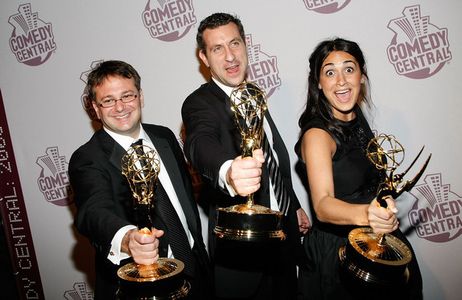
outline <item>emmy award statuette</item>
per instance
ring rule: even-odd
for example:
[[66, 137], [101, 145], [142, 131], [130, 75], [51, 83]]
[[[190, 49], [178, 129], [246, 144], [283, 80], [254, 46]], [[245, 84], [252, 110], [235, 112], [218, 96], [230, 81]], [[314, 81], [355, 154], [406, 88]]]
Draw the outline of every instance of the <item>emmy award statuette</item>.
[[[372, 285], [390, 286], [406, 283], [409, 277], [408, 264], [412, 258], [412, 253], [406, 244], [391, 234], [375, 234], [370, 227], [355, 228], [349, 233], [347, 245], [339, 248], [339, 256], [342, 267], [355, 278]], [[386, 177], [379, 187], [377, 196], [377, 200], [382, 207], [387, 207], [385, 197], [390, 196], [396, 199], [405, 191], [411, 190], [423, 174], [431, 158], [431, 153], [420, 170], [414, 178], [403, 183], [403, 179], [421, 155], [424, 148], [423, 146], [420, 151], [409, 167], [403, 172], [398, 174], [394, 173], [404, 160], [404, 147], [391, 135], [381, 134], [369, 142], [367, 149], [367, 156], [377, 169], [385, 171]]]
[[[283, 214], [266, 207], [254, 203], [254, 195], [250, 194], [247, 198], [247, 202], [243, 204], [239, 204], [224, 208], [218, 208], [217, 223], [214, 231], [218, 238], [243, 241], [252, 241], [285, 240], [285, 235], [282, 229], [282, 220]], [[230, 97], [231, 103], [231, 109], [234, 114], [236, 124], [242, 138], [241, 145], [242, 157], [251, 157], [253, 150], [261, 147], [264, 132], [263, 129], [263, 123], [264, 115], [267, 109], [266, 97], [263, 91], [256, 84], [245, 81], [234, 89]]]
[[[156, 263], [149, 265], [143, 265], [135, 263], [130, 263], [123, 266], [118, 270], [117, 274], [120, 280], [120, 284], [119, 295], [121, 299], [180, 299], [184, 298], [188, 295], [190, 288], [190, 284], [181, 277], [184, 267], [184, 263], [176, 259], [168, 258], [159, 258]], [[138, 229], [141, 233], [150, 234], [152, 226], [151, 213], [153, 207], [153, 198], [155, 198], [154, 190], [157, 182], [160, 169], [160, 163], [157, 152], [153, 149], [145, 145], [133, 145], [128, 149], [126, 154], [122, 157], [122, 173], [127, 179], [131, 189], [134, 201], [134, 211]]]

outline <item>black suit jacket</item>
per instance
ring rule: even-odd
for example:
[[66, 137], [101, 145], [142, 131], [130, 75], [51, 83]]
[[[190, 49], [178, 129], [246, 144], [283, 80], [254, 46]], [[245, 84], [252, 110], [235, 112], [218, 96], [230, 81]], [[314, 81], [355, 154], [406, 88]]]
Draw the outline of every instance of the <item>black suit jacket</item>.
[[[95, 298], [108, 299], [115, 294], [117, 287], [117, 278], [116, 271], [120, 267], [111, 263], [107, 258], [111, 245], [111, 241], [117, 231], [125, 225], [135, 224], [134, 219], [132, 194], [126, 178], [121, 174], [121, 158], [126, 152], [112, 137], [103, 130], [98, 130], [89, 141], [74, 152], [70, 160], [69, 167], [70, 181], [74, 191], [77, 210], [75, 225], [79, 232], [89, 238], [96, 251], [96, 277]], [[149, 136], [161, 158], [168, 172], [186, 218], [188, 226], [194, 240], [194, 247], [193, 251], [196, 262], [196, 270], [207, 275], [208, 259], [203, 241], [198, 210], [192, 192], [191, 182], [182, 152], [174, 135], [168, 128], [154, 125], [143, 124], [143, 128]], [[202, 275], [197, 280], [209, 280], [206, 275]], [[164, 232], [168, 235], [168, 228], [163, 227]], [[125, 259], [124, 263], [130, 262]]]
[[[217, 241], [213, 229], [216, 223], [216, 208], [245, 203], [246, 199], [238, 196], [230, 197], [227, 191], [222, 189], [219, 185], [219, 169], [225, 161], [231, 160], [242, 154], [240, 147], [241, 137], [234, 120], [234, 116], [230, 108], [229, 98], [215, 82], [211, 81], [200, 87], [185, 99], [182, 109], [182, 116], [186, 132], [186, 138], [184, 150], [186, 156], [196, 170], [204, 178], [204, 185], [201, 192], [201, 200], [210, 204], [209, 219], [209, 252], [215, 264], [215, 273], [217, 295], [241, 297], [252, 295], [259, 285], [262, 275], [265, 271], [261, 272], [264, 262], [270, 255], [262, 255], [269, 252], [264, 250], [274, 247], [259, 248], [259, 245], [218, 241], [218, 244], [225, 243], [224, 247], [217, 247]], [[280, 254], [276, 261], [292, 266], [295, 275], [294, 253], [299, 251], [300, 241], [296, 211], [301, 206], [292, 187], [289, 155], [281, 137], [268, 111], [265, 116], [271, 128], [274, 144], [274, 150], [278, 153], [280, 171], [290, 196], [290, 203], [288, 215], [284, 221], [284, 229], [288, 236], [285, 247], [288, 252], [293, 254]], [[269, 207], [269, 180], [267, 168], [263, 167], [261, 187], [254, 195], [254, 202]]]

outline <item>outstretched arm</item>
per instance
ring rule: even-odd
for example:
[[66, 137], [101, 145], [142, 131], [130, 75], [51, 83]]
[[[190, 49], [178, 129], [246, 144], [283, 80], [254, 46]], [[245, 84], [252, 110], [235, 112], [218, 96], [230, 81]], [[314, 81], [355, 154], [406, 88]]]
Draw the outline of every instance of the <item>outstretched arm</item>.
[[394, 202], [391, 198], [386, 200], [389, 204], [388, 208], [380, 207], [375, 199], [369, 204], [351, 204], [336, 198], [334, 192], [334, 186], [332, 166], [332, 158], [336, 150], [336, 144], [332, 137], [324, 130], [317, 128], [312, 128], [304, 134], [302, 142], [302, 157], [306, 163], [306, 167], [313, 206], [315, 212], [318, 219], [323, 222], [341, 225], [355, 225], [366, 226], [370, 225], [374, 231], [381, 232], [390, 232], [397, 228], [398, 224], [395, 213], [396, 212]]

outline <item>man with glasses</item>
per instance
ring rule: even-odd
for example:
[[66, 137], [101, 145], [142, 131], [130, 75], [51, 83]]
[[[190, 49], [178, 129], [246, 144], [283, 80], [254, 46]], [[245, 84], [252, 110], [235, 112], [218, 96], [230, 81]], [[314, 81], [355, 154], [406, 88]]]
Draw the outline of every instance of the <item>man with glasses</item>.
[[[88, 96], [103, 128], [95, 132], [91, 139], [73, 153], [69, 165], [70, 181], [74, 191], [77, 210], [75, 225], [80, 233], [89, 238], [96, 251], [95, 263], [96, 273], [95, 299], [114, 299], [118, 286], [117, 268], [130, 261], [149, 266], [160, 257], [174, 257], [182, 260], [182, 256], [186, 257], [184, 273], [192, 285], [192, 294], [195, 299], [207, 299], [209, 290], [208, 259], [201, 233], [199, 214], [193, 196], [191, 183], [181, 149], [173, 133], [166, 127], [141, 123], [141, 112], [144, 102], [140, 76], [132, 66], [122, 61], [104, 61], [89, 73], [87, 84]], [[154, 211], [152, 218], [154, 225], [150, 234], [141, 233], [137, 229], [133, 214], [132, 195], [128, 182], [121, 172], [121, 160], [127, 149], [136, 141], [155, 149], [160, 157], [159, 183], [163, 188], [179, 221], [179, 226], [172, 228], [164, 213]], [[173, 240], [173, 232], [179, 227], [184, 238], [181, 246]]]

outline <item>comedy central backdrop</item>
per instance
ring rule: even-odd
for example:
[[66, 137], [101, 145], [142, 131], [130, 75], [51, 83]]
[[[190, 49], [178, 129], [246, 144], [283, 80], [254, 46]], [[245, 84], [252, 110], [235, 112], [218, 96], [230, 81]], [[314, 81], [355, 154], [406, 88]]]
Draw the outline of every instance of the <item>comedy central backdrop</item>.
[[[462, 108], [460, 93], [460, 71], [462, 67], [462, 20], [458, 15], [462, 8], [462, 1], [398, 0], [377, 1], [359, 0], [212, 0], [135, 0], [65, 1], [36, 0], [32, 1], [2, 1], [0, 5], [0, 87], [1, 91], [0, 164], [1, 206], [4, 231], [20, 294], [29, 299], [93, 299], [93, 251], [87, 240], [78, 234], [72, 225], [75, 210], [67, 172], [69, 158], [76, 148], [87, 141], [99, 125], [88, 107], [84, 88], [88, 71], [100, 61], [112, 59], [123, 60], [133, 65], [140, 73], [145, 100], [142, 121], [168, 126], [180, 138], [182, 125], [180, 111], [184, 98], [208, 79], [197, 57], [195, 37], [200, 20], [214, 12], [227, 12], [239, 16], [245, 26], [249, 60], [248, 76], [266, 91], [270, 109], [291, 154], [295, 189], [305, 208], [310, 210], [307, 194], [295, 169], [296, 157], [293, 150], [299, 132], [297, 121], [304, 107], [307, 92], [308, 56], [321, 39], [337, 36], [358, 42], [366, 56], [374, 105], [368, 113], [376, 133], [394, 134], [407, 151], [403, 170], [425, 144], [424, 156], [433, 155], [430, 164], [414, 189], [399, 199], [401, 227], [408, 233], [422, 270], [425, 299], [458, 299], [461, 293], [462, 239], [462, 191], [460, 150], [462, 146], [460, 112]], [[422, 163], [417, 163], [409, 175], [414, 175]]]

